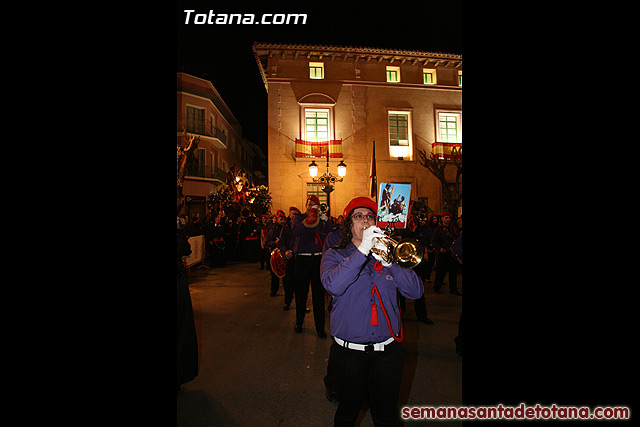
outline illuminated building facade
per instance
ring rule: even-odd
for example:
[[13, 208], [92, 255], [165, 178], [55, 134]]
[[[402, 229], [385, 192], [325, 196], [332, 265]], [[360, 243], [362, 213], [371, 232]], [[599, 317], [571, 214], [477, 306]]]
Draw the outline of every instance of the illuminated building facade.
[[[439, 213], [443, 207], [441, 183], [419, 161], [419, 151], [424, 150], [429, 157], [433, 152], [442, 157], [450, 156], [453, 148], [461, 151], [462, 137], [462, 55], [451, 54], [355, 47], [277, 44], [255, 42], [252, 48], [268, 95], [268, 143], [269, 185], [274, 209], [285, 209], [292, 204], [302, 208], [308, 195], [315, 194], [331, 208], [331, 214], [337, 216], [354, 196], [370, 195], [370, 175], [374, 139], [377, 182], [400, 182], [412, 184], [411, 199], [426, 202], [431, 210]], [[309, 176], [309, 164], [314, 160], [321, 174], [325, 172], [328, 150], [331, 173], [336, 174], [340, 160], [348, 167], [343, 182], [337, 182], [329, 195]], [[447, 172], [453, 182], [456, 171], [454, 166], [447, 166]]]

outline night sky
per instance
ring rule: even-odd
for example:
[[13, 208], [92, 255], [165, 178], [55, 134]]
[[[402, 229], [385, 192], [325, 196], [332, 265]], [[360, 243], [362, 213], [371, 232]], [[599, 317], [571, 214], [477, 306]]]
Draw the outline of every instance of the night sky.
[[[210, 2], [185, 0], [177, 3], [177, 70], [206, 79], [211, 81], [242, 126], [243, 136], [259, 146], [267, 153], [267, 95], [251, 48], [254, 41], [275, 43], [312, 44], [414, 50], [462, 54], [462, 12], [461, 1], [425, 1], [418, 3], [387, 2], [383, 3], [361, 2], [356, 3], [340, 2], [281, 2], [257, 5], [253, 2]], [[221, 24], [193, 24], [194, 14], [209, 14], [210, 9], [215, 15], [225, 13], [256, 14], [256, 22], [266, 13], [276, 14], [301, 13], [308, 14], [306, 24], [259, 25]], [[185, 24], [186, 14], [183, 10], [194, 10], [189, 24]]]

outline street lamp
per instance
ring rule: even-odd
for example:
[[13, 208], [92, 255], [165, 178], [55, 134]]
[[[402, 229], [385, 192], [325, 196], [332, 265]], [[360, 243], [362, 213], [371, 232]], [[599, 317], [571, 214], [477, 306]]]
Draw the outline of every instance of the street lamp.
[[309, 166], [309, 172], [311, 177], [314, 178], [317, 176], [318, 171], [318, 167], [314, 160], [312, 160], [312, 162]]
[[346, 169], [347, 165], [341, 160], [337, 166], [338, 170], [338, 177], [337, 177], [329, 172], [329, 152], [327, 149], [326, 164], [326, 172], [317, 179], [318, 171], [318, 166], [313, 159], [312, 162], [309, 166], [309, 173], [313, 180], [313, 182], [322, 184], [322, 190], [327, 194], [331, 193], [334, 189], [335, 182], [342, 182], [344, 177], [346, 174]]

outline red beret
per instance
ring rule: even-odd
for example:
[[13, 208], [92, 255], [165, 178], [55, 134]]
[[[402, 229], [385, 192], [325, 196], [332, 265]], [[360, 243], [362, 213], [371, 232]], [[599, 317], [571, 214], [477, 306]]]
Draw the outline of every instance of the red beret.
[[349, 203], [345, 208], [343, 214], [346, 217], [350, 212], [356, 208], [361, 207], [367, 208], [373, 211], [375, 215], [377, 212], [377, 205], [374, 201], [367, 197], [357, 197], [352, 199]]
[[293, 210], [299, 212], [297, 213], [301, 213], [299, 209], [294, 206], [290, 206], [292, 207], [289, 207], [289, 212]]
[[319, 199], [315, 194], [314, 196], [313, 194], [308, 197], [308, 200], [312, 200], [316, 205], [320, 205], [320, 203]]
[[452, 215], [448, 212], [444, 211], [446, 212], [442, 212], [441, 216], [443, 217], [446, 216], [452, 217]]
[[278, 211], [277, 209], [276, 216], [280, 217], [280, 216], [284, 217], [286, 216], [284, 212], [285, 211], [283, 211], [279, 209]]

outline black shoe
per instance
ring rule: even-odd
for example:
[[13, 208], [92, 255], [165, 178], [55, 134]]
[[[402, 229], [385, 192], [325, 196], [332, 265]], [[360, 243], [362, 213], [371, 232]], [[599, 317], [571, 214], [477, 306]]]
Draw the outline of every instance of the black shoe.
[[310, 313], [310, 311], [311, 311], [309, 307], [306, 307], [305, 310], [306, 313]]
[[322, 331], [317, 331], [317, 334], [319, 338], [326, 338], [327, 336], [326, 332], [324, 330]]
[[288, 311], [290, 308], [290, 304], [284, 304], [283, 309], [283, 311]]
[[434, 322], [430, 319], [426, 317], [422, 318], [419, 318], [418, 321], [422, 322], [429, 325], [433, 325]]
[[461, 293], [457, 291], [452, 291], [454, 292], [450, 292], [450, 294], [461, 296], [462, 296], [462, 293]]
[[275, 297], [276, 296], [276, 292], [270, 292], [270, 297]]
[[332, 403], [336, 403], [339, 401], [338, 394], [337, 390], [328, 388], [326, 388], [326, 397], [328, 401]]
[[294, 331], [297, 333], [302, 333], [302, 326], [297, 324], [294, 327]]
[[456, 354], [462, 357], [462, 337], [460, 336], [456, 336], [454, 339], [454, 340], [456, 347]]
[[441, 290], [435, 290], [436, 295], [437, 294], [441, 294], [442, 293]]

